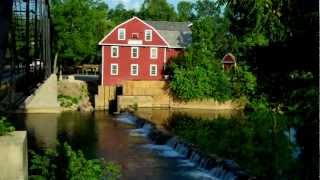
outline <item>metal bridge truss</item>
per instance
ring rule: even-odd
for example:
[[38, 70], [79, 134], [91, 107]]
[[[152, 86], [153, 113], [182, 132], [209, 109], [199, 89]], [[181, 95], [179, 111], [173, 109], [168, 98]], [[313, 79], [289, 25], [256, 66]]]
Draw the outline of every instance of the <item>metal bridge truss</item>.
[[12, 9], [10, 25], [8, 36], [8, 42], [5, 50], [4, 59], [0, 67], [0, 110], [4, 110], [9, 107], [14, 108], [14, 106], [25, 100], [23, 99], [32, 92], [40, 82], [47, 78], [52, 72], [51, 51], [50, 17], [49, 0], [13, 0], [12, 5]]

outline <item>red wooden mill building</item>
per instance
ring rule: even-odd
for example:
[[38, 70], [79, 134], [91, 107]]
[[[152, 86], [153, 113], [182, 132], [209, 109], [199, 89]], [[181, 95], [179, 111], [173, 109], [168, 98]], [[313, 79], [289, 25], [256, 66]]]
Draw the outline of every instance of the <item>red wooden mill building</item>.
[[128, 80], [149, 81], [160, 80], [164, 80], [164, 71], [165, 65], [169, 59], [183, 52], [184, 48], [188, 46], [191, 42], [191, 32], [190, 28], [191, 24], [187, 22], [148, 21], [143, 21], [137, 17], [133, 17], [117, 26], [98, 43], [102, 48], [102, 80], [101, 85], [106, 86], [119, 85]]

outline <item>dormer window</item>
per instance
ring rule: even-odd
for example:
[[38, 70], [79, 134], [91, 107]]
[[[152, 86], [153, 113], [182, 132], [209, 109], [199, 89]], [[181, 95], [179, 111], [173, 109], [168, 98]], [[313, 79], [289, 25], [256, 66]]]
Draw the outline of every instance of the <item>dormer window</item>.
[[132, 39], [138, 39], [139, 38], [139, 34], [137, 33], [132, 33]]
[[118, 40], [125, 40], [126, 38], [126, 30], [123, 28], [119, 28], [118, 31]]
[[145, 30], [145, 41], [152, 41], [152, 30], [148, 29], [149, 30]]

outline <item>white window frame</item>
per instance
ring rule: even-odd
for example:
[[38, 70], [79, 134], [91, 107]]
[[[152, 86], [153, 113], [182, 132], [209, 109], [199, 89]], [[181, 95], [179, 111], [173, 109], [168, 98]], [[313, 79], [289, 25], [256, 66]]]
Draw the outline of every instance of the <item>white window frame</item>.
[[[114, 63], [113, 62], [110, 66], [110, 75], [111, 75], [115, 76], [119, 74], [119, 68], [118, 64]], [[116, 66], [116, 73], [113, 73], [113, 66]]]
[[[130, 75], [133, 76], [138, 76], [139, 74], [139, 65], [137, 64], [131, 64], [130, 69]], [[136, 74], [133, 73], [133, 69], [134, 65], [136, 68]]]
[[[114, 58], [118, 58], [119, 56], [119, 46], [111, 46], [111, 57]], [[117, 54], [115, 57], [113, 54], [113, 49], [116, 49]]]
[[[157, 64], [150, 64], [149, 71], [149, 75], [152, 76], [157, 76]], [[155, 67], [155, 74], [152, 74], [152, 67]]]
[[[139, 47], [131, 47], [131, 58], [135, 59], [139, 58]], [[134, 54], [133, 51], [135, 48], [137, 51], [137, 56], [135, 57], [132, 55]]]
[[[157, 59], [158, 57], [158, 49], [159, 48], [153, 47], [151, 48], [150, 49], [150, 59]], [[154, 57], [152, 53], [152, 52], [154, 49], [156, 53]]]
[[[124, 28], [119, 28], [118, 31], [118, 40], [125, 40], [126, 38], [126, 29]], [[123, 39], [121, 39], [121, 32], [123, 32]]]
[[[145, 35], [144, 33], [145, 36], [144, 37], [145, 41], [152, 41], [153, 37], [152, 36], [152, 30], [151, 29], [147, 29], [146, 31], [145, 29]], [[147, 34], [150, 33], [150, 39], [147, 39]]]

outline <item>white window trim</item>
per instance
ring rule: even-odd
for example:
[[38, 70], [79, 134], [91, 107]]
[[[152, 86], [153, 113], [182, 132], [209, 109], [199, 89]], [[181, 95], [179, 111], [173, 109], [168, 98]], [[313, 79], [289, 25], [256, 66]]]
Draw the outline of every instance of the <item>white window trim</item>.
[[[119, 46], [111, 46], [111, 57], [114, 58], [118, 58], [119, 56]], [[114, 47], [116, 49], [117, 55], [115, 56], [113, 55], [113, 51]]]
[[[139, 74], [139, 65], [137, 64], [131, 64], [130, 68], [130, 72], [131, 76], [138, 76]], [[133, 71], [133, 67], [136, 66], [136, 72], [138, 73], [134, 74]]]
[[[131, 58], [135, 59], [139, 58], [139, 48], [137, 47], [131, 47]], [[134, 57], [133, 54], [133, 49], [137, 49], [137, 57]]]
[[[145, 36], [144, 37], [145, 41], [150, 41], [152, 41], [153, 37], [152, 34], [152, 30], [151, 29], [147, 29], [146, 31], [145, 29]], [[147, 37], [147, 33], [150, 33], [150, 39], [148, 40]]]
[[[158, 48], [150, 48], [150, 59], [157, 59], [158, 57]], [[154, 58], [152, 55], [152, 50], [155, 49], [156, 51], [156, 55]]]
[[[157, 76], [157, 64], [150, 64], [149, 71], [149, 75], [152, 76]], [[152, 67], [155, 67], [155, 74], [152, 74]]]
[[[118, 75], [119, 73], [119, 68], [118, 64], [112, 63], [110, 66], [110, 75]], [[113, 73], [112, 68], [114, 66], [116, 66], [116, 73]]]
[[104, 85], [104, 65], [105, 67], [104, 60], [104, 56], [105, 52], [104, 54], [105, 48], [105, 46], [101, 46], [102, 48], [102, 69], [101, 67], [102, 71], [101, 75], [102, 73], [101, 78], [101, 85]]
[[[124, 40], [126, 39], [126, 29], [124, 28], [119, 28], [118, 31], [118, 40]], [[124, 38], [123, 39], [119, 38], [121, 37], [120, 34], [120, 33], [122, 30], [124, 34]]]

